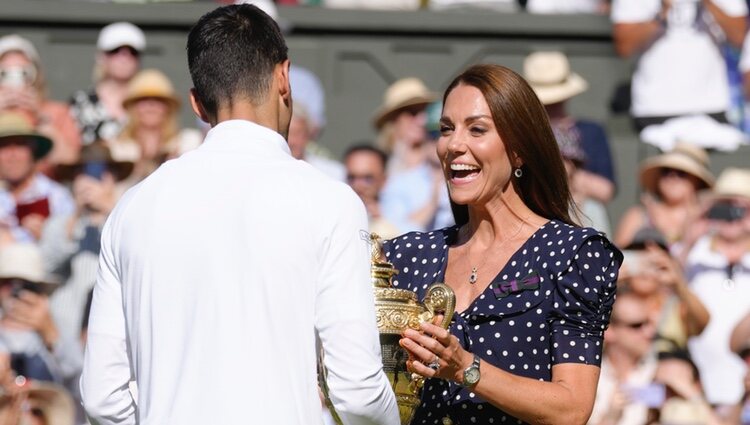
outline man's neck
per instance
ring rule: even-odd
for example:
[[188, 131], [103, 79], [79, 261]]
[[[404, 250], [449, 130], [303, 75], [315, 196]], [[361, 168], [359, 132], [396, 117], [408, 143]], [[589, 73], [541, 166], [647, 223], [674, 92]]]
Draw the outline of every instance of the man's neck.
[[607, 355], [608, 360], [615, 372], [615, 374], [620, 381], [626, 381], [636, 368], [641, 359], [635, 357], [623, 350], [620, 350], [616, 347], [609, 347]]
[[35, 178], [35, 174], [33, 171], [31, 174], [22, 180], [17, 182], [8, 182], [9, 191], [16, 200], [33, 184]]

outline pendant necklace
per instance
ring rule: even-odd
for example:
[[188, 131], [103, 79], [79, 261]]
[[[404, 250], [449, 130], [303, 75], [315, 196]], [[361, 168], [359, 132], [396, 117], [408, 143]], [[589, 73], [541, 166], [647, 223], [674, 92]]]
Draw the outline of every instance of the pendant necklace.
[[[487, 262], [491, 256], [486, 254], [483, 262], [478, 266], [472, 266], [471, 271], [468, 281], [472, 285], [476, 283], [478, 279], [478, 269], [483, 267]], [[492, 250], [494, 251], [501, 247], [510, 240], [515, 238], [520, 232], [525, 224], [525, 220], [524, 219], [513, 235], [505, 239], [496, 247]]]

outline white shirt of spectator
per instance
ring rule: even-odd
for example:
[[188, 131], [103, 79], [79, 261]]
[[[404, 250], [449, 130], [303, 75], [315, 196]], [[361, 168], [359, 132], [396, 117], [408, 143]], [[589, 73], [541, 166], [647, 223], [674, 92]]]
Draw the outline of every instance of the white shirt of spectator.
[[[725, 62], [708, 28], [716, 24], [698, 15], [701, 0], [673, 0], [667, 19], [667, 32], [654, 42], [640, 57], [632, 79], [632, 102], [631, 113], [636, 117], [662, 116], [722, 112], [728, 109], [730, 99]], [[647, 22], [655, 19], [662, 7], [662, 0], [613, 0], [611, 18], [614, 23], [632, 23]], [[744, 16], [748, 10], [744, 0], [713, 0], [714, 4], [731, 16]]]
[[[169, 424], [192, 425], [249, 423], [298, 425], [323, 424], [316, 374], [316, 338], [322, 343], [332, 400], [346, 424], [399, 424], [396, 401], [382, 368], [372, 289], [369, 277], [369, 247], [360, 232], [368, 227], [364, 207], [350, 188], [323, 175], [307, 163], [292, 158], [285, 140], [277, 133], [248, 121], [224, 121], [209, 131], [204, 145], [166, 164], [123, 196], [103, 229], [99, 274], [93, 298], [81, 391], [86, 409], [100, 425], [128, 424], [153, 425]], [[138, 382], [137, 404], [127, 387], [130, 380]]]
[[742, 47], [739, 65], [739, 70], [743, 73], [750, 72], [750, 37], [746, 36]]
[[690, 339], [689, 348], [694, 361], [700, 370], [701, 379], [709, 404], [733, 404], [739, 401], [744, 391], [743, 381], [747, 368], [743, 361], [729, 349], [729, 341], [732, 330], [750, 309], [750, 252], [744, 255], [731, 281], [728, 279], [727, 270], [728, 264], [726, 258], [711, 249], [711, 237], [705, 237], [698, 240], [688, 256], [686, 270], [689, 276], [691, 288], [710, 313], [710, 322], [700, 335]]

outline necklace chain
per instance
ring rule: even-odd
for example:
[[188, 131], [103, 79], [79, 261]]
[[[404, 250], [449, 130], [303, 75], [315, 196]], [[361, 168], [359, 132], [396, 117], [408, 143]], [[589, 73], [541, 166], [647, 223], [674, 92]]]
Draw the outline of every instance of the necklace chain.
[[[487, 262], [492, 256], [490, 255], [484, 255], [483, 261], [477, 266], [472, 266], [468, 281], [472, 285], [476, 283], [478, 279], [478, 272]], [[516, 231], [510, 236], [506, 238], [497, 246], [493, 248], [493, 252], [494, 251], [505, 245], [508, 241], [516, 238], [521, 231], [525, 224], [525, 220], [523, 220]], [[469, 256], [469, 250], [467, 247], [467, 259]]]

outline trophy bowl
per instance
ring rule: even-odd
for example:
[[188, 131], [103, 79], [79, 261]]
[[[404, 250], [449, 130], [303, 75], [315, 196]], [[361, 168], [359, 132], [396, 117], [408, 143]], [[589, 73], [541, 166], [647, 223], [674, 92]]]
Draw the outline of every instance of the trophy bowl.
[[[435, 283], [427, 289], [424, 300], [420, 303], [413, 291], [394, 288], [391, 281], [393, 276], [398, 273], [392, 264], [382, 259], [381, 240], [377, 234], [369, 234], [372, 245], [371, 260], [371, 279], [374, 289], [377, 326], [379, 331], [383, 369], [396, 396], [402, 425], [406, 425], [410, 423], [420, 402], [421, 391], [424, 379], [421, 375], [410, 373], [405, 366], [409, 355], [399, 344], [403, 331], [409, 328], [419, 331], [420, 323], [432, 321], [437, 314], [444, 314], [440, 324], [446, 330], [451, 322], [455, 307], [455, 295], [450, 287], [442, 283]], [[322, 364], [322, 354], [319, 363], [319, 381], [330, 412], [337, 423], [342, 424], [330, 401], [325, 383], [326, 371]]]

